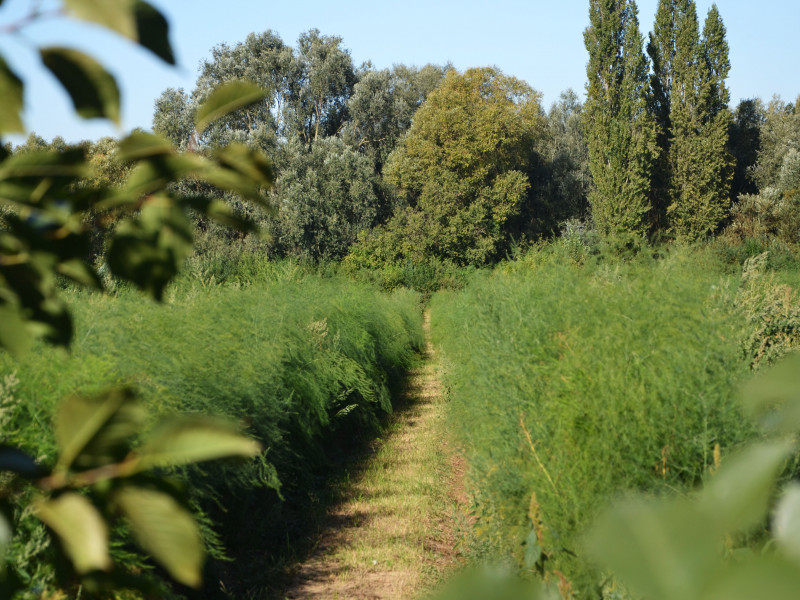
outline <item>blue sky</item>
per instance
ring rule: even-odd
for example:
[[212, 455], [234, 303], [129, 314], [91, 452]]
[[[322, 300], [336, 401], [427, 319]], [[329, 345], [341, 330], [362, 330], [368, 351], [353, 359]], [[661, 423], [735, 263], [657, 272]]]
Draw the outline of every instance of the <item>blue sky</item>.
[[[316, 27], [325, 35], [340, 35], [357, 65], [369, 59], [379, 69], [398, 63], [417, 65], [452, 62], [457, 69], [493, 65], [527, 82], [543, 94], [545, 108], [557, 99], [560, 92], [570, 87], [583, 96], [587, 56], [581, 35], [588, 22], [588, 0], [468, 0], [340, 1], [198, 0], [149, 0], [166, 14], [171, 24], [171, 39], [180, 67], [168, 67], [125, 40], [92, 26], [63, 19], [47, 19], [25, 29], [21, 37], [0, 32], [0, 52], [26, 81], [26, 127], [49, 139], [59, 134], [69, 141], [122, 134], [137, 126], [150, 128], [154, 99], [167, 87], [193, 88], [200, 62], [210, 56], [210, 49], [221, 42], [235, 44], [251, 32], [272, 29], [293, 46], [300, 33]], [[766, 100], [777, 94], [792, 102], [800, 92], [800, 38], [796, 33], [800, 17], [800, 3], [795, 0], [719, 0], [717, 4], [727, 28], [733, 66], [729, 81], [733, 102], [758, 95]], [[72, 117], [70, 102], [42, 69], [34, 49], [38, 45], [67, 45], [93, 53], [117, 78], [123, 95], [123, 123], [120, 129], [101, 121], [83, 121]], [[12, 22], [30, 8], [32, 0], [5, 0], [0, 11], [0, 27]], [[658, 0], [639, 0], [641, 30], [645, 36], [651, 28]], [[697, 0], [698, 12], [702, 21], [712, 2]], [[42, 0], [43, 7], [59, 5], [55, 0]]]

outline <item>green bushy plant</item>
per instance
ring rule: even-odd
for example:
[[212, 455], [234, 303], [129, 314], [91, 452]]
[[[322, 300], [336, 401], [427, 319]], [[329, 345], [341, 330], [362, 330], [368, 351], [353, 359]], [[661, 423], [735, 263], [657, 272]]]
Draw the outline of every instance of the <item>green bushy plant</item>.
[[[267, 454], [240, 466], [207, 464], [200, 468], [183, 468], [182, 478], [191, 482], [191, 497], [206, 519], [210, 518], [227, 555], [238, 559], [235, 563], [215, 562], [207, 575], [244, 594], [253, 587], [264, 586], [264, 565], [252, 562], [285, 551], [285, 535], [301, 528], [305, 516], [292, 506], [302, 506], [337, 459], [337, 448], [375, 433], [381, 415], [391, 410], [389, 388], [413, 359], [422, 342], [418, 295], [403, 289], [387, 296], [368, 285], [347, 280], [324, 278], [301, 272], [297, 278], [288, 273], [279, 282], [232, 286], [204, 286], [184, 279], [166, 291], [164, 306], [145, 301], [132, 290], [121, 289], [113, 296], [68, 291], [78, 330], [86, 333], [76, 338], [71, 355], [43, 347], [16, 362], [0, 356], [0, 372], [17, 369], [19, 382], [13, 390], [16, 405], [9, 427], [28, 433], [19, 443], [33, 456], [53, 457], [56, 453], [55, 441], [49, 431], [49, 420], [58, 398], [76, 389], [88, 395], [109, 384], [128, 381], [139, 389], [155, 421], [177, 411], [195, 415], [218, 414], [248, 424], [247, 433], [263, 444]], [[47, 585], [34, 571], [44, 558], [42, 549], [27, 551], [20, 547], [10, 559], [12, 569], [28, 569], [37, 585]]]
[[745, 323], [721, 289], [724, 279], [697, 264], [690, 251], [675, 252], [658, 261], [645, 256], [623, 262], [609, 258], [580, 267], [565, 258], [565, 249], [539, 250], [490, 274], [476, 276], [462, 293], [439, 293], [432, 299], [432, 328], [446, 363], [446, 382], [451, 392], [450, 419], [467, 456], [478, 534], [495, 548], [495, 559], [511, 558], [526, 572], [563, 573], [579, 597], [588, 594], [598, 582], [581, 553], [579, 536], [604, 504], [623, 492], [643, 489], [656, 494], [691, 488], [713, 467], [716, 447], [725, 452], [753, 435], [735, 400], [735, 385], [750, 372], [739, 352], [736, 337]]
[[788, 285], [776, 281], [775, 273], [767, 273], [767, 263], [769, 256], [768, 252], [745, 260], [743, 269], [742, 283], [735, 300], [736, 305], [747, 320], [747, 327], [742, 342], [742, 351], [754, 370], [775, 362], [800, 346], [800, 295]]

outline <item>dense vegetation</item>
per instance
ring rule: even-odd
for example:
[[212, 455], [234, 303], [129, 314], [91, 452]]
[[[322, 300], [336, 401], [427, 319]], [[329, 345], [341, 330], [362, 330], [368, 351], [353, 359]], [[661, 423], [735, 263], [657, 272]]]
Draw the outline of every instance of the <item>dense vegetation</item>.
[[[61, 396], [90, 396], [110, 386], [135, 385], [151, 414], [149, 424], [176, 413], [219, 415], [246, 425], [246, 433], [264, 446], [256, 459], [240, 464], [162, 467], [146, 485], [165, 490], [191, 508], [213, 561], [205, 568], [218, 587], [202, 594], [263, 597], [275, 591], [272, 570], [284, 552], [292, 553], [319, 499], [319, 488], [348, 451], [380, 430], [381, 419], [392, 410], [391, 391], [422, 345], [421, 306], [433, 294], [431, 302], [435, 343], [442, 349], [447, 368], [451, 428], [467, 459], [478, 557], [557, 584], [561, 597], [621, 597], [615, 579], [597, 570], [584, 546], [584, 532], [606, 505], [622, 494], [685, 495], [711, 477], [736, 449], [761, 436], [739, 408], [737, 388], [757, 372], [800, 347], [800, 101], [745, 99], [734, 109], [725, 81], [731, 66], [722, 16], [715, 5], [701, 28], [694, 0], [661, 0], [646, 45], [634, 0], [589, 0], [585, 104], [567, 90], [546, 113], [539, 94], [528, 84], [489, 66], [458, 72], [449, 65], [356, 67], [341, 38], [308, 30], [290, 47], [273, 31], [254, 33], [238, 44], [213, 47], [193, 90], [167, 90], [155, 102], [153, 133], [68, 145], [31, 134], [25, 144], [0, 149], [0, 346], [19, 352], [37, 339], [71, 348], [69, 353], [38, 340], [31, 354], [0, 355], [1, 466], [25, 475], [15, 450], [27, 451], [23, 466], [51, 466], [65, 450], [50, 424]], [[40, 492], [6, 475], [0, 504], [0, 548], [10, 546], [7, 567], [0, 561], [0, 581], [19, 580], [22, 598], [65, 593], [81, 596], [96, 572], [108, 569], [105, 554], [101, 560], [71, 571], [27, 501]], [[94, 59], [58, 49], [43, 50], [44, 63], [71, 93], [77, 113], [118, 120], [118, 90], [114, 81]], [[163, 18], [146, 3], [95, 14], [86, 0], [67, 2], [78, 18], [87, 18], [130, 37], [170, 63], [172, 50], [142, 32], [143, 18], [166, 37]], [[192, 593], [168, 586], [155, 565], [130, 545], [129, 524], [115, 522], [110, 552], [123, 574], [152, 574], [160, 595]], [[756, 510], [752, 528], [734, 536], [735, 526], [709, 532], [715, 543], [727, 535], [726, 551], [770, 548], [767, 516]], [[20, 131], [22, 82], [0, 62], [0, 83], [8, 89], [0, 132]], [[796, 474], [795, 461], [782, 449], [765, 473]], [[117, 510], [105, 481], [80, 492], [101, 502], [112, 498], [103, 518]], [[78, 94], [70, 84], [76, 70], [97, 95]], [[128, 286], [131, 284], [164, 303], [155, 305]], [[687, 598], [671, 588], [653, 598]]]
[[469, 474], [480, 532], [495, 557], [511, 552], [522, 566], [526, 548], [521, 545], [533, 527], [543, 550], [550, 556], [546, 569], [559, 570], [575, 584], [578, 595], [583, 598], [598, 581], [588, 578], [580, 535], [609, 501], [629, 490], [644, 490], [659, 494], [694, 488], [708, 474], [721, 447], [726, 452], [749, 438], [754, 431], [742, 414], [735, 389], [749, 374], [749, 359], [741, 348], [746, 322], [736, 303], [737, 277], [721, 275], [708, 253], [677, 251], [659, 260], [641, 258], [631, 263], [591, 262], [583, 266], [571, 264], [563, 246], [541, 250], [472, 280], [464, 292], [435, 295], [432, 305], [434, 337], [442, 349], [447, 366], [446, 381], [452, 398], [451, 421], [472, 468]]
[[[46, 461], [55, 455], [55, 444], [48, 423], [58, 400], [68, 393], [89, 393], [124, 380], [137, 386], [155, 420], [176, 412], [223, 416], [247, 424], [247, 434], [260, 441], [267, 450], [260, 460], [238, 468], [210, 465], [183, 474], [191, 478], [195, 506], [214, 518], [207, 541], [218, 546], [218, 554], [238, 557], [234, 569], [218, 562], [213, 580], [238, 593], [268, 586], [266, 568], [277, 560], [286, 535], [302, 532], [312, 517], [300, 512], [347, 448], [377, 433], [381, 417], [391, 412], [390, 388], [410, 363], [421, 342], [421, 318], [416, 294], [400, 291], [390, 296], [354, 282], [266, 270], [258, 285], [199, 287], [187, 280], [169, 291], [170, 301], [161, 307], [144, 301], [132, 291], [123, 290], [113, 296], [74, 294], [69, 297], [81, 332], [69, 354], [42, 347], [19, 362], [3, 356], [2, 371], [13, 374], [3, 389], [4, 428], [6, 439]], [[37, 544], [43, 535], [28, 521], [20, 526], [34, 528], [30, 539], [20, 540], [8, 560], [29, 585], [51, 585], [53, 574], [46, 571], [48, 551]], [[245, 548], [259, 548], [256, 554], [244, 553]], [[224, 497], [224, 511], [216, 503]]]

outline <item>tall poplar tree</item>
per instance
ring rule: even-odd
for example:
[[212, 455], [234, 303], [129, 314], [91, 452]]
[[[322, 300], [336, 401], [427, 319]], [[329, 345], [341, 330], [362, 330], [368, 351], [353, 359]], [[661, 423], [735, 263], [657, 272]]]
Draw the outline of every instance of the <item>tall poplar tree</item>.
[[676, 49], [675, 30], [675, 16], [678, 6], [678, 0], [659, 0], [654, 28], [650, 34], [647, 49], [652, 65], [651, 86], [649, 100], [649, 108], [656, 122], [657, 132], [658, 155], [654, 169], [652, 196], [654, 226], [659, 229], [666, 226], [666, 208], [671, 202], [669, 149], [671, 141], [670, 101], [673, 77], [673, 67]]
[[648, 230], [652, 171], [657, 150], [655, 121], [648, 110], [648, 62], [643, 50], [643, 40], [639, 30], [637, 6], [633, 0], [590, 0], [590, 24], [584, 33], [585, 44], [589, 53], [587, 95], [584, 113], [591, 171], [594, 185], [589, 197], [594, 223], [604, 237], [635, 235], [643, 238]]
[[[714, 232], [729, 210], [734, 161], [728, 150], [729, 134], [732, 122], [731, 112], [728, 108], [729, 94], [725, 81], [730, 70], [725, 30], [716, 4], [709, 10], [701, 38], [694, 0], [661, 0], [649, 51], [661, 61], [652, 78], [657, 81], [662, 96], [657, 96], [655, 84], [650, 104], [662, 128], [659, 144], [662, 158], [659, 175], [668, 179], [667, 217], [672, 234], [684, 239], [697, 239]], [[669, 108], [669, 117], [665, 118], [665, 101]]]

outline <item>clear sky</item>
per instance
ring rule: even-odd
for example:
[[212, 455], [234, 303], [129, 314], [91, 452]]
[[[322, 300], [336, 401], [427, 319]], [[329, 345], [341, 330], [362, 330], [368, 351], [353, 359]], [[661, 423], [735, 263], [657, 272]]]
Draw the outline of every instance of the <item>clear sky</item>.
[[[0, 32], [0, 51], [26, 83], [26, 127], [49, 140], [59, 134], [69, 141], [122, 134], [135, 127], [150, 128], [154, 101], [167, 86], [192, 90], [201, 60], [210, 57], [210, 48], [220, 43], [236, 44], [249, 33], [273, 29], [288, 44], [294, 45], [300, 33], [316, 27], [325, 35], [340, 35], [357, 65], [369, 59], [377, 69], [397, 63], [416, 65], [451, 62], [460, 70], [476, 66], [496, 65], [505, 73], [523, 79], [543, 94], [546, 108], [568, 87], [583, 95], [587, 57], [581, 34], [588, 23], [588, 0], [402, 0], [314, 0], [277, 2], [269, 0], [149, 0], [167, 15], [179, 68], [168, 67], [130, 43], [93, 26], [62, 19], [47, 19], [24, 29], [22, 37]], [[796, 0], [718, 0], [717, 4], [728, 31], [732, 68], [729, 82], [733, 102], [757, 96], [767, 100], [775, 93], [792, 102], [800, 92], [800, 3]], [[44, 71], [34, 50], [37, 45], [63, 45], [84, 49], [99, 59], [119, 80], [123, 98], [123, 122], [121, 130], [101, 121], [84, 121], [72, 118], [70, 102]], [[0, 9], [0, 28], [16, 20], [36, 3], [31, 0], [5, 0]], [[658, 0], [638, 0], [640, 24], [644, 36], [651, 29]], [[701, 24], [712, 1], [697, 0]], [[42, 7], [57, 6], [56, 0], [41, 0]]]

